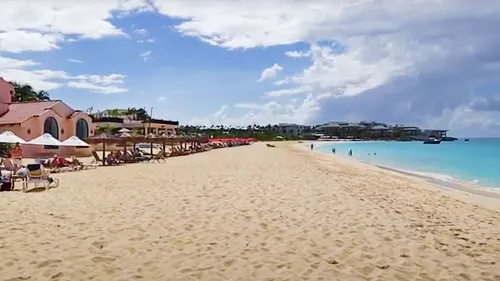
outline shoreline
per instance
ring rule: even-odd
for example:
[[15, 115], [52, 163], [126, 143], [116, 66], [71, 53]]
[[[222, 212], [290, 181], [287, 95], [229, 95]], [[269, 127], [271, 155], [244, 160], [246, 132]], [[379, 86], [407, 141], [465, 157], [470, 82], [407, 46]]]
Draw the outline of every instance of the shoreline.
[[[407, 170], [397, 168], [380, 164], [374, 163], [369, 162], [354, 158], [349, 158], [343, 155], [336, 155], [345, 159], [351, 159], [365, 164], [370, 165], [376, 166], [382, 169], [386, 169], [391, 170], [409, 175], [409, 176], [413, 176], [426, 179], [444, 186], [448, 188], [452, 188], [476, 190], [480, 192], [486, 192], [500, 195], [500, 186], [496, 187], [480, 184], [474, 184], [455, 176], [447, 174], [443, 174], [436, 172], [429, 171]], [[329, 144], [329, 142], [314, 142], [320, 146]], [[339, 142], [337, 142], [342, 144], [350, 142], [349, 140], [343, 140]], [[324, 153], [328, 155], [328, 152], [324, 151], [315, 151], [316, 152]], [[442, 177], [451, 178], [451, 180], [442, 179]], [[437, 175], [433, 177], [431, 174]]]
[[294, 146], [300, 149], [319, 156], [337, 160], [343, 164], [349, 165], [356, 168], [369, 168], [379, 170], [380, 172], [393, 173], [406, 177], [411, 180], [423, 181], [452, 196], [457, 198], [470, 200], [471, 198], [473, 203], [482, 205], [488, 208], [500, 211], [500, 191], [484, 186], [473, 186], [457, 181], [447, 181], [417, 173], [417, 172], [406, 171], [394, 168], [367, 162], [358, 159], [345, 157], [340, 155], [334, 156], [324, 151], [315, 150], [311, 151], [308, 146], [311, 144], [327, 144], [330, 142], [317, 142], [312, 141], [308, 142], [294, 144]]

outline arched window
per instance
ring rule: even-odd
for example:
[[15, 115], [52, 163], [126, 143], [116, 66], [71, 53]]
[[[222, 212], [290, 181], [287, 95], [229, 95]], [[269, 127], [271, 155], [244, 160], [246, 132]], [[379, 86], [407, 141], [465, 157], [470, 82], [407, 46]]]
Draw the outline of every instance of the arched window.
[[[45, 120], [44, 125], [44, 133], [48, 133], [52, 135], [54, 138], [59, 139], [59, 127], [56, 119], [52, 117], [49, 117]], [[58, 149], [58, 146], [45, 146], [45, 149]]]
[[76, 124], [76, 136], [81, 139], [84, 140], [88, 138], [89, 134], [89, 128], [88, 124], [86, 120], [82, 118], [83, 119], [79, 119]]

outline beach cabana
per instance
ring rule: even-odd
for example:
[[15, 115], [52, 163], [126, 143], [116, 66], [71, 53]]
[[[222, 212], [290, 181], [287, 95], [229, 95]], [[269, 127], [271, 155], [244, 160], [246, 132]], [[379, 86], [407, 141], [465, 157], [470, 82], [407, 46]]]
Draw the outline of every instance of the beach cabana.
[[0, 143], [4, 143], [15, 144], [15, 143], [26, 144], [26, 141], [16, 135], [10, 131], [6, 131], [0, 134]]
[[130, 133], [131, 131], [130, 130], [126, 128], [123, 128], [119, 130], [118, 133], [122, 133], [120, 134], [126, 133]]
[[105, 133], [100, 134], [87, 139], [87, 142], [91, 144], [102, 144], [102, 157], [101, 162], [102, 160], [103, 165], [106, 165], [106, 160], [105, 162], [106, 156], [106, 145], [109, 144], [114, 144], [119, 143], [122, 141], [120, 139], [112, 135], [109, 135]]
[[62, 142], [62, 145], [66, 146], [81, 147], [89, 147], [90, 145], [82, 140], [76, 136], [71, 136], [71, 137], [67, 139]]
[[60, 141], [54, 138], [51, 134], [47, 133], [46, 133], [42, 135], [26, 143], [26, 144], [35, 145], [54, 146], [65, 146]]

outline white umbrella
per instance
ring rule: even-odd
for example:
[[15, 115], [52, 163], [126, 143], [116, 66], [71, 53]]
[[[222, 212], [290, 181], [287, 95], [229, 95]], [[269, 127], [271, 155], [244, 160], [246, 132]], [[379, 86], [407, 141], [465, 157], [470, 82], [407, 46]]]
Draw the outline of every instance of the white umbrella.
[[26, 141], [16, 135], [10, 131], [6, 131], [1, 134], [0, 135], [0, 143], [15, 143], [26, 144]]
[[128, 133], [132, 132], [128, 129], [124, 128], [121, 129], [117, 132], [122, 133]]
[[28, 142], [27, 144], [38, 145], [57, 146], [65, 146], [60, 141], [54, 138], [51, 134], [47, 133], [44, 134]]
[[71, 137], [63, 141], [62, 144], [65, 146], [82, 147], [89, 147], [90, 145], [82, 140], [76, 136], [71, 136]]

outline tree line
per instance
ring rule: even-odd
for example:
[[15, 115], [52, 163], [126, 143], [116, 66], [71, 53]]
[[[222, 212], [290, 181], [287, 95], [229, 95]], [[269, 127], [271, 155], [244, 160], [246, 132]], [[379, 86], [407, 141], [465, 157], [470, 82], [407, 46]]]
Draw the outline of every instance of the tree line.
[[[179, 127], [179, 133], [182, 134], [189, 135], [198, 134], [210, 136], [214, 138], [254, 138], [260, 141], [270, 141], [279, 139], [281, 137], [285, 137], [289, 140], [299, 140], [304, 138], [301, 136], [284, 136], [280, 133], [278, 125], [273, 125], [269, 124], [267, 125], [250, 125], [246, 127], [236, 127], [220, 125], [204, 126], [194, 126], [188, 125]], [[309, 131], [305, 129], [304, 133], [308, 133]]]

